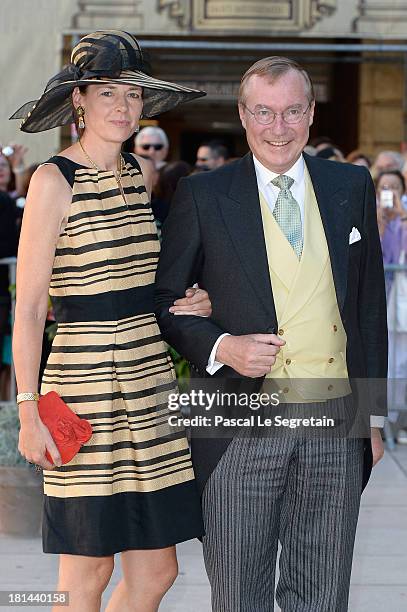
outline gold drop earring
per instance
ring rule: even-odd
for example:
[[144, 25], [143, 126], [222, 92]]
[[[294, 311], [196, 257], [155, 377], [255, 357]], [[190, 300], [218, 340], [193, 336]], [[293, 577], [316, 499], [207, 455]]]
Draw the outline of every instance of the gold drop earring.
[[83, 130], [85, 128], [85, 124], [84, 120], [85, 110], [82, 106], [78, 106], [76, 109], [76, 110], [78, 117], [78, 125], [79, 129]]

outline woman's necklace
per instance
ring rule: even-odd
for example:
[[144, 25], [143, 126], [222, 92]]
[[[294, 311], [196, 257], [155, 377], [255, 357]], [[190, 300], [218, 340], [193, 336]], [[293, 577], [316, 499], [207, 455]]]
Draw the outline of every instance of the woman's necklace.
[[[119, 189], [125, 203], [127, 203], [123, 187], [121, 181], [122, 174], [124, 166], [123, 156], [120, 153], [117, 163], [117, 169], [114, 173], [115, 178], [117, 182]], [[94, 169], [100, 172], [100, 168], [96, 164], [90, 157], [85, 150], [82, 144], [80, 138], [78, 141], [81, 149], [84, 155], [90, 163]]]

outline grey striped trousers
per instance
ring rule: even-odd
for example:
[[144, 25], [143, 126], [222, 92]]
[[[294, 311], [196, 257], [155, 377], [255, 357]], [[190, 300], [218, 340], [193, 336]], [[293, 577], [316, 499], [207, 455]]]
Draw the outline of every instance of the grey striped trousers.
[[334, 437], [305, 437], [290, 430], [278, 436], [259, 437], [254, 430], [249, 437], [235, 436], [209, 479], [203, 493], [203, 509], [206, 534], [203, 540], [204, 560], [212, 590], [212, 611], [217, 612], [274, 612], [275, 571], [278, 539], [282, 547], [279, 565], [280, 575], [275, 594], [276, 599], [283, 612], [346, 612], [347, 606], [354, 542], [360, 504], [363, 458], [363, 440]]

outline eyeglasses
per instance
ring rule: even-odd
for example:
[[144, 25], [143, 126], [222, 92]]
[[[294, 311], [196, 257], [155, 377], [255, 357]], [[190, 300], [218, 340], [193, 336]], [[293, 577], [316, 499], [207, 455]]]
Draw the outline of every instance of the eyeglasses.
[[266, 107], [256, 107], [254, 111], [251, 111], [243, 102], [242, 104], [247, 111], [252, 115], [253, 115], [257, 122], [263, 125], [268, 125], [273, 123], [277, 115], [281, 115], [285, 123], [290, 124], [300, 123], [313, 102], [309, 102], [308, 106], [304, 109], [302, 105], [293, 106], [288, 108], [281, 113], [277, 113]]
[[156, 151], [159, 151], [163, 149], [165, 145], [161, 144], [143, 144], [141, 145], [140, 145], [142, 149], [146, 151], [152, 148]]

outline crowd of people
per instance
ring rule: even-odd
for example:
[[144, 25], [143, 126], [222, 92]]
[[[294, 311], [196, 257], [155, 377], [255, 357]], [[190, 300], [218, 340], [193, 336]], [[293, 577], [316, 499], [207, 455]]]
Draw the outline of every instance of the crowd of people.
[[[382, 247], [384, 264], [405, 264], [407, 248], [407, 156], [395, 151], [381, 151], [373, 158], [361, 150], [355, 150], [346, 155], [329, 137], [319, 137], [311, 140], [305, 151], [310, 155], [338, 162], [364, 166], [369, 170], [375, 183], [377, 195], [377, 218]], [[159, 236], [169, 210], [179, 179], [194, 173], [210, 171], [218, 168], [234, 159], [223, 139], [210, 139], [201, 143], [197, 149], [195, 163], [191, 165], [185, 161], [172, 159], [169, 139], [164, 130], [157, 126], [145, 126], [134, 136], [133, 151], [144, 159], [151, 169], [153, 188], [151, 204]], [[19, 232], [26, 197], [30, 180], [38, 164], [25, 165], [26, 148], [15, 143], [0, 148], [0, 258], [16, 256]], [[7, 265], [0, 267], [0, 356], [1, 360], [0, 383], [0, 399], [7, 399], [9, 392], [9, 375], [11, 359], [11, 331], [10, 326], [11, 290]], [[394, 273], [390, 272], [386, 274], [387, 292], [389, 296]], [[50, 347], [48, 336], [44, 335], [44, 364]], [[403, 431], [398, 441], [407, 440]], [[53, 320], [50, 311], [49, 324]]]

